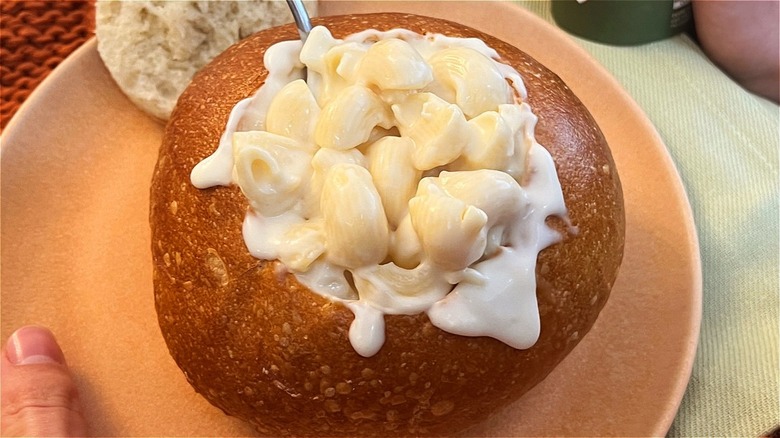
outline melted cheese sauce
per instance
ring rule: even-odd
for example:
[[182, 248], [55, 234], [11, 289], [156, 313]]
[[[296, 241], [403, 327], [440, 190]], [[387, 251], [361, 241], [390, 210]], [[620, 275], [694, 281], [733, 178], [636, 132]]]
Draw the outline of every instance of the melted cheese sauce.
[[402, 28], [384, 32], [369, 30], [338, 40], [324, 27], [316, 27], [305, 42], [289, 41], [272, 45], [263, 56], [269, 77], [255, 95], [238, 103], [232, 111], [216, 152], [193, 168], [190, 180], [198, 188], [238, 184], [252, 205], [244, 221], [243, 234], [249, 253], [262, 260], [279, 260], [314, 292], [343, 304], [355, 314], [348, 336], [357, 353], [367, 357], [377, 354], [385, 340], [384, 314], [427, 314], [434, 326], [463, 336], [490, 336], [520, 350], [533, 346], [541, 331], [536, 296], [535, 268], [538, 253], [561, 237], [544, 223], [548, 215], [567, 216], [562, 193], [551, 155], [534, 139], [535, 116], [524, 100], [527, 94], [520, 75], [481, 40], [417, 34]]

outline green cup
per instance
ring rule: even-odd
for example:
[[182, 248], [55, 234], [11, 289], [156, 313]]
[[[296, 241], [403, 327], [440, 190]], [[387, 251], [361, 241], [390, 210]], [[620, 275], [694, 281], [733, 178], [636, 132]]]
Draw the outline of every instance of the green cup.
[[693, 28], [692, 12], [690, 0], [552, 0], [552, 13], [555, 20], [560, 27], [571, 33], [593, 41], [615, 45], [638, 45], [670, 37]]

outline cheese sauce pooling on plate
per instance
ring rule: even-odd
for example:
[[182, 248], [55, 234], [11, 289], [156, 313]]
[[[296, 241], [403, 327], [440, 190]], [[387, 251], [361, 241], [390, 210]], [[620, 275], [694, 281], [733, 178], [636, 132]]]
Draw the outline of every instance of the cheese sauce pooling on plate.
[[251, 206], [243, 225], [243, 235], [250, 253], [261, 260], [278, 260], [312, 291], [346, 305], [356, 315], [348, 333], [356, 352], [367, 357], [377, 353], [385, 341], [384, 314], [427, 314], [434, 326], [462, 336], [490, 336], [518, 349], [530, 348], [539, 337], [540, 325], [536, 294], [535, 269], [538, 252], [560, 239], [544, 222], [549, 215], [566, 216], [566, 210], [552, 157], [533, 137], [537, 118], [523, 101], [527, 94], [519, 74], [480, 39], [424, 35], [401, 29], [384, 32], [369, 30], [336, 40], [325, 27], [315, 27], [305, 43], [288, 40], [269, 47], [263, 59], [269, 75], [257, 93], [234, 106], [216, 152], [193, 168], [191, 179], [196, 188], [238, 184]]

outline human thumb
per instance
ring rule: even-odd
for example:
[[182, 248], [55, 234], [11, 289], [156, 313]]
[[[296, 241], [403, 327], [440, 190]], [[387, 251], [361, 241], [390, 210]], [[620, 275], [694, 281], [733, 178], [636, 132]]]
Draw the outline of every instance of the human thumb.
[[9, 337], [0, 360], [0, 428], [3, 436], [82, 436], [86, 434], [85, 422], [81, 410], [76, 386], [66, 365], [64, 356], [53, 334], [46, 328], [35, 326], [26, 326], [19, 329]]

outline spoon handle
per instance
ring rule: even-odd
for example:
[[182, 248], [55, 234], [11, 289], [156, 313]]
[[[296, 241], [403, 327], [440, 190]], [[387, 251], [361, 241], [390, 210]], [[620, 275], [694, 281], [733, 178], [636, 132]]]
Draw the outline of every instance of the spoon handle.
[[309, 15], [302, 1], [300, 0], [286, 0], [294, 18], [297, 27], [302, 41], [305, 42], [312, 27]]

